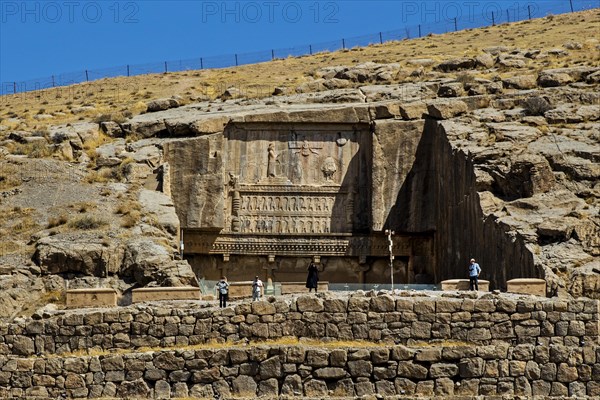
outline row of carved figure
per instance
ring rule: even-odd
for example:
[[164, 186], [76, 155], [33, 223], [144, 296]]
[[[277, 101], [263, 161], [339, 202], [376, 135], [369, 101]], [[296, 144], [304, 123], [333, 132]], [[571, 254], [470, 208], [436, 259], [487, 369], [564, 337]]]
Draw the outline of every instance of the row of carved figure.
[[245, 211], [319, 211], [328, 212], [332, 209], [335, 202], [335, 197], [331, 196], [322, 196], [318, 197], [310, 196], [270, 196], [242, 195], [240, 210]]
[[248, 216], [234, 217], [233, 225], [234, 230], [243, 233], [329, 233], [331, 225], [331, 217], [311, 217], [307, 218], [285, 217], [274, 217], [264, 218]]

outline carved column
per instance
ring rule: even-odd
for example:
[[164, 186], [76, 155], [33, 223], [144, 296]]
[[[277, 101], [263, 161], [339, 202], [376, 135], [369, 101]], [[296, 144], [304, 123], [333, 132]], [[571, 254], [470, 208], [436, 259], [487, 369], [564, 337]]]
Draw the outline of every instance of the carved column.
[[407, 265], [406, 282], [408, 284], [414, 283], [415, 279], [414, 266], [414, 254], [413, 247], [413, 243], [412, 239], [409, 243], [409, 257]]
[[360, 256], [359, 259], [359, 264], [354, 267], [354, 271], [358, 273], [358, 278], [359, 282], [358, 283], [364, 284], [366, 280], [366, 274], [370, 269], [370, 265], [366, 264], [366, 256]]
[[221, 269], [221, 276], [227, 277], [228, 268], [228, 264], [230, 259], [230, 255], [228, 254], [223, 254], [223, 263]]
[[273, 270], [277, 270], [277, 265], [275, 262], [275, 255], [269, 255], [268, 258], [268, 263], [266, 266], [262, 267], [267, 270], [267, 285], [265, 289], [265, 294], [274, 294], [273, 275]]
[[233, 193], [232, 204], [232, 231], [235, 232], [239, 232], [241, 227], [239, 215], [239, 213], [241, 202], [241, 197], [239, 191], [235, 190]]

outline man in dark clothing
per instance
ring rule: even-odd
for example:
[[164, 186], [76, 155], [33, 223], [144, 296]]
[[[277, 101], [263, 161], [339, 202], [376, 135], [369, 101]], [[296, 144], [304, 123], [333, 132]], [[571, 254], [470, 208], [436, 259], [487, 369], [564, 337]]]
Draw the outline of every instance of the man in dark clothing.
[[308, 274], [306, 283], [306, 287], [309, 288], [309, 292], [311, 292], [314, 287], [314, 289], [316, 294], [317, 290], [319, 277], [318, 279], [318, 268], [314, 262], [311, 262], [308, 267]]

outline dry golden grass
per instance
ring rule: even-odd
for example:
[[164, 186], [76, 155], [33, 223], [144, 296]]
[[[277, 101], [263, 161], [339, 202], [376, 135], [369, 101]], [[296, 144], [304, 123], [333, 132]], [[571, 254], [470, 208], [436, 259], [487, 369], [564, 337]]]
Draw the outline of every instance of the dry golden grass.
[[109, 225], [108, 221], [94, 216], [88, 215], [82, 215], [84, 216], [77, 217], [68, 222], [68, 227], [81, 230], [95, 230]]
[[30, 254], [32, 247], [26, 244], [30, 239], [31, 235], [43, 228], [38, 222], [40, 217], [34, 208], [24, 208], [16, 206], [14, 207], [8, 207], [0, 208], [0, 214], [3, 218], [0, 218], [0, 255], [15, 254]]
[[[23, 245], [15, 241], [11, 240], [0, 240], [0, 256], [3, 256], [11, 254], [20, 253], [24, 252]], [[0, 236], [7, 237], [5, 236], [9, 234], [3, 230], [0, 230]]]
[[19, 169], [17, 166], [6, 163], [3, 163], [0, 167], [0, 191], [2, 191], [16, 187], [21, 186], [22, 182], [20, 178]]
[[[51, 358], [62, 357], [60, 358], [75, 357], [98, 356], [118, 354], [143, 353], [149, 353], [163, 351], [171, 351], [217, 349], [232, 349], [239, 348], [246, 349], [259, 346], [281, 347], [290, 346], [296, 346], [310, 348], [320, 348], [329, 349], [346, 348], [344, 349], [356, 348], [360, 349], [367, 348], [372, 348], [393, 347], [397, 345], [391, 343], [373, 342], [360, 340], [352, 341], [323, 341], [316, 339], [304, 339], [300, 340], [296, 337], [284, 337], [272, 340], [244, 342], [240, 343], [234, 342], [220, 342], [214, 341], [207, 343], [197, 345], [160, 347], [141, 347], [137, 349], [111, 349], [110, 351], [97, 348], [86, 349], [57, 355], [55, 354], [48, 354], [44, 357]], [[416, 344], [404, 346], [410, 348], [437, 347], [472, 347], [472, 343], [453, 341], [440, 340], [431, 342], [420, 342]]]
[[31, 158], [43, 158], [51, 156], [54, 153], [51, 147], [45, 142], [34, 142], [32, 143], [10, 143], [6, 146], [8, 151], [12, 154], [19, 155], [26, 155]]
[[[308, 80], [312, 73], [322, 67], [340, 65], [353, 65], [369, 61], [384, 63], [397, 62], [408, 71], [414, 69], [405, 61], [416, 58], [430, 58], [438, 60], [477, 55], [485, 48], [500, 45], [525, 49], [547, 50], [562, 47], [566, 42], [577, 41], [583, 45], [582, 49], [569, 50], [569, 57], [532, 61], [529, 72], [544, 68], [599, 64], [598, 41], [598, 31], [600, 27], [600, 10], [587, 11], [452, 33], [334, 52], [325, 52], [311, 56], [293, 57], [258, 64], [214, 70], [188, 71], [174, 73], [112, 78], [76, 85], [1, 97], [3, 123], [13, 129], [36, 130], [49, 125], [98, 118], [104, 114], [117, 115], [134, 115], [145, 111], [145, 100], [180, 95], [186, 100], [193, 98], [217, 98], [227, 87], [236, 86], [248, 97], [264, 97], [270, 95], [275, 87], [295, 88]], [[33, 118], [42, 107], [45, 113], [54, 114], [54, 119], [38, 121]], [[497, 73], [500, 77], [511, 75], [515, 71], [508, 70]], [[6, 119], [16, 116], [23, 120], [14, 122]], [[91, 109], [81, 108], [94, 105]]]
[[47, 223], [47, 227], [48, 229], [53, 228], [64, 225], [68, 222], [68, 217], [64, 215], [61, 215], [57, 217], [51, 217]]

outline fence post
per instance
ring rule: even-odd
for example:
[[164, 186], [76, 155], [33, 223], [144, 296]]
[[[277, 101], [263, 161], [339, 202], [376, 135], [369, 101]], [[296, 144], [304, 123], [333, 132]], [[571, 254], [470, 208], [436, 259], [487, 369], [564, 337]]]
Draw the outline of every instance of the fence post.
[[271, 52], [272, 58], [273, 61], [275, 58], [274, 51], [273, 48]]
[[129, 78], [130, 74], [130, 67], [131, 66], [127, 65], [127, 75]]
[[13, 82], [13, 86], [14, 94], [18, 93], [17, 92], [17, 83], [15, 82]]
[[55, 78], [53, 74], [52, 77], [52, 87], [55, 87]]
[[203, 69], [203, 58], [200, 58], [200, 66], [201, 68], [199, 69]]
[[574, 11], [573, 1], [571, 0], [569, 0], [570, 4], [570, 5], [571, 12], [575, 12]]
[[510, 18], [509, 9], [506, 10], [507, 18], [507, 22], [510, 23]]
[[85, 70], [86, 80], [87, 81], [89, 81], [89, 75], [88, 70]]
[[380, 44], [383, 44], [382, 34], [380, 31], [379, 36], [380, 40]]
[[235, 65], [238, 66], [238, 56], [239, 55], [235, 54]]
[[458, 30], [457, 25], [457, 19], [455, 16], [454, 20], [455, 32]]
[[345, 49], [346, 48], [345, 45], [345, 39], [342, 39], [342, 48]]
[[493, 10], [492, 13], [492, 19], [493, 25], [491, 26], [495, 26], [496, 25], [495, 22], [495, 16]]
[[531, 7], [530, 5], [526, 6], [528, 7], [528, 15], [530, 21], [532, 19], [531, 14]]
[[165, 66], [165, 73], [169, 72], [168, 71], [167, 61], [166, 60], [164, 64]]
[[419, 34], [419, 38], [423, 37], [422, 36], [421, 31], [421, 26], [419, 23], [418, 28]]
[[309, 45], [309, 52], [311, 56], [313, 53], [312, 49], [312, 45]]

